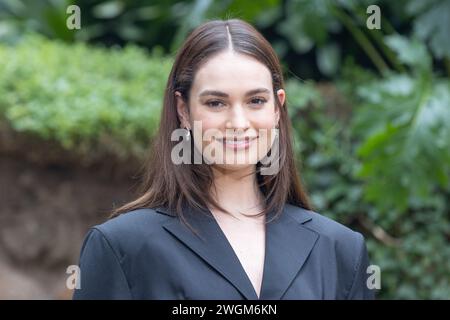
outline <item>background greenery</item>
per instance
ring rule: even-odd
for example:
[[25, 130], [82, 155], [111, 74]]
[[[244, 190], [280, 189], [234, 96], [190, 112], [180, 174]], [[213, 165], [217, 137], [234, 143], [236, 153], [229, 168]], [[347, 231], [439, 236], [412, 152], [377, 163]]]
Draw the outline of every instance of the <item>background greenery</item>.
[[[446, 299], [450, 298], [450, 62], [450, 44], [448, 40], [450, 0], [373, 1], [303, 0], [225, 1], [198, 0], [194, 1], [11, 1], [2, 0], [0, 4], [0, 119], [2, 128], [52, 141], [83, 157], [105, 152], [123, 158], [133, 156], [141, 160], [158, 123], [164, 87], [175, 51], [189, 30], [207, 19], [237, 17], [253, 23], [272, 43], [282, 61], [286, 76], [289, 111], [295, 130], [296, 150], [302, 175], [316, 210], [362, 232], [366, 237], [372, 262], [381, 268], [382, 289], [377, 297], [387, 299]], [[67, 4], [78, 3], [82, 12], [82, 30], [70, 31], [65, 26]], [[366, 29], [367, 5], [376, 4], [381, 8], [382, 19], [380, 31]]]

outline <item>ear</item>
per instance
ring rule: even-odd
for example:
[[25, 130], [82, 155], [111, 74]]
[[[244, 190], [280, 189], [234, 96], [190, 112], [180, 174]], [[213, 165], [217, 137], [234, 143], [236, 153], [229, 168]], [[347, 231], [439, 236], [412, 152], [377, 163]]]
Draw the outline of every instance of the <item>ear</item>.
[[175, 91], [175, 95], [177, 114], [179, 119], [182, 127], [190, 129], [190, 120], [188, 107], [186, 103], [183, 99], [181, 94], [179, 91]]
[[[282, 108], [284, 105], [286, 97], [285, 91], [283, 89], [279, 89], [277, 92], [277, 97]], [[276, 123], [278, 124], [280, 116], [280, 111], [278, 107], [277, 106], [275, 113], [276, 111]]]

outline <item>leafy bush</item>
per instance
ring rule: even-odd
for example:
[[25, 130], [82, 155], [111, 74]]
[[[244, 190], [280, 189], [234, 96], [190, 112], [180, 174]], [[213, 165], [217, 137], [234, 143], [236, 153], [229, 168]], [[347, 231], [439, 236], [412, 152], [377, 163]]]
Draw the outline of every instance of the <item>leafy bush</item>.
[[[44, 0], [40, 1], [12, 0], [0, 2], [0, 41], [14, 42], [29, 31], [39, 32], [53, 39], [61, 39], [69, 42], [82, 41], [112, 45], [122, 45], [132, 43], [149, 48], [160, 46], [167, 52], [175, 52], [189, 31], [206, 19], [219, 18], [225, 19], [234, 17], [244, 19], [254, 24], [268, 38], [283, 61], [289, 65], [290, 69], [306, 78], [335, 79], [339, 78], [343, 61], [350, 55], [360, 63], [383, 72], [391, 66], [401, 68], [394, 54], [383, 41], [383, 35], [401, 33], [414, 35], [428, 44], [439, 67], [450, 74], [450, 43], [446, 41], [449, 28], [447, 13], [450, 8], [450, 0], [404, 0], [400, 1], [378, 0], [354, 0], [350, 1], [320, 0], [273, 0], [247, 1], [228, 0], [218, 1], [190, 0], [155, 0], [150, 3], [146, 0], [125, 1], [103, 0]], [[82, 29], [75, 31], [66, 29], [66, 8], [70, 5], [78, 5], [82, 13]], [[379, 5], [381, 13], [381, 30], [369, 30], [365, 25], [369, 15], [366, 10], [371, 5]], [[302, 59], [298, 59], [297, 54], [302, 54]]]
[[418, 199], [432, 199], [438, 187], [444, 189], [448, 188], [450, 181], [450, 82], [447, 78], [439, 78], [434, 75], [431, 68], [431, 58], [423, 44], [418, 41], [411, 41], [399, 36], [389, 36], [387, 42], [396, 52], [400, 60], [412, 70], [408, 73], [391, 73], [382, 79], [377, 79], [359, 87], [356, 92], [362, 103], [355, 122], [355, 135], [361, 137], [365, 142], [358, 148], [358, 154], [364, 160], [358, 175], [365, 178], [370, 178], [366, 186], [366, 196], [369, 201], [374, 200], [387, 207], [396, 208], [400, 211], [405, 211], [410, 205], [414, 205]]
[[355, 176], [364, 181], [364, 200], [375, 205], [377, 210], [373, 210], [369, 219], [393, 237], [396, 241], [388, 241], [389, 245], [381, 247], [375, 243], [371, 244], [374, 259], [378, 262], [385, 278], [386, 296], [390, 298], [420, 299], [433, 298], [447, 299], [450, 295], [450, 219], [449, 199], [450, 195], [450, 80], [433, 74], [430, 55], [423, 43], [415, 39], [409, 40], [400, 36], [388, 36], [385, 43], [396, 53], [399, 60], [408, 68], [408, 72], [400, 73], [390, 72], [381, 79], [374, 79], [356, 89], [356, 101], [359, 109], [354, 118], [353, 135], [361, 141], [356, 151], [361, 163], [355, 171]]
[[0, 46], [0, 115], [14, 130], [33, 134], [46, 139], [55, 140], [66, 148], [86, 154], [100, 150], [114, 152], [118, 157], [132, 154], [140, 157], [157, 126], [162, 105], [162, 95], [171, 64], [171, 59], [163, 57], [155, 50], [150, 56], [138, 47], [130, 46], [123, 49], [106, 49], [89, 47], [84, 44], [67, 45], [57, 41], [50, 41], [38, 36], [29, 36], [15, 46]]
[[296, 99], [302, 105], [291, 115], [296, 133], [297, 148], [303, 160], [301, 172], [311, 195], [316, 210], [366, 234], [372, 264], [379, 265], [381, 272], [381, 290], [378, 298], [397, 299], [448, 299], [450, 295], [450, 181], [450, 80], [432, 73], [431, 58], [422, 42], [392, 35], [386, 39], [386, 44], [392, 48], [408, 71], [404, 73], [388, 72], [383, 78], [349, 63], [345, 68], [344, 75], [339, 84], [351, 106], [351, 111], [346, 119], [330, 114], [330, 109], [335, 102], [330, 103], [311, 91], [318, 91], [310, 84], [299, 86], [296, 91], [308, 89], [307, 99]]

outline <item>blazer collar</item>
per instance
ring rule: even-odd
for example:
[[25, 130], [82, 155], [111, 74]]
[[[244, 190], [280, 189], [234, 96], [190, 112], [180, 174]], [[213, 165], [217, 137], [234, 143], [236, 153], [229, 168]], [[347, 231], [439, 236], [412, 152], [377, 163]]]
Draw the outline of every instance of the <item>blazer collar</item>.
[[[281, 216], [266, 225], [265, 257], [261, 293], [259, 299], [265, 300], [276, 300], [281, 299], [307, 259], [319, 236], [320, 235], [302, 225], [312, 219], [311, 214], [304, 209], [285, 203]], [[232, 284], [247, 299], [258, 299], [257, 295], [252, 284], [224, 233], [210, 212], [196, 212], [188, 207], [185, 213], [187, 221], [200, 233], [201, 238], [196, 235], [177, 219], [170, 219], [163, 225], [165, 229], [204, 260]], [[157, 212], [176, 217], [176, 215], [163, 207], [157, 207]]]

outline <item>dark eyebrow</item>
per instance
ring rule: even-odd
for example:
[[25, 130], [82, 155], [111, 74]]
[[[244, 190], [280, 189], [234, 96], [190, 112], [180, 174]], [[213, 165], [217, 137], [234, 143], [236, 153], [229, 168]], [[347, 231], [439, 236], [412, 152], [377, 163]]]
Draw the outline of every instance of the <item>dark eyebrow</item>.
[[[205, 96], [211, 95], [216, 96], [227, 98], [229, 97], [229, 95], [223, 92], [214, 90], [206, 90], [199, 94], [200, 97]], [[259, 93], [270, 93], [270, 91], [268, 89], [264, 88], [257, 88], [259, 89], [254, 89], [249, 91], [244, 95], [247, 96], [253, 95]]]

